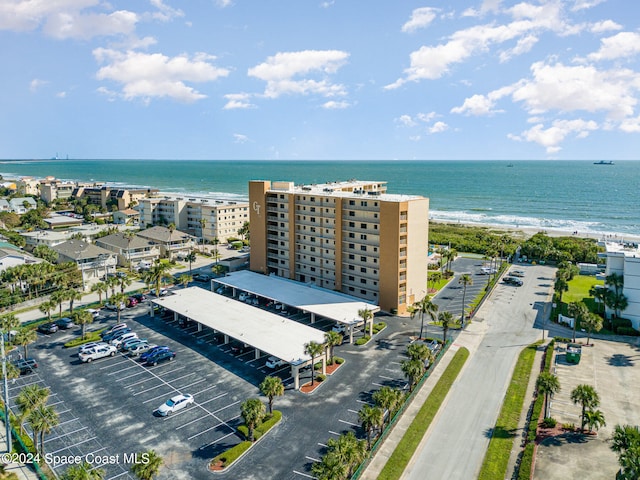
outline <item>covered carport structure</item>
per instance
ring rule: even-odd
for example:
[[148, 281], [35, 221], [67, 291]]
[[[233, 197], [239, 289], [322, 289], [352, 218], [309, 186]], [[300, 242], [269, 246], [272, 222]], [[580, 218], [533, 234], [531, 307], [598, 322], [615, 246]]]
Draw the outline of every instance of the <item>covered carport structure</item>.
[[212, 280], [214, 291], [221, 285], [231, 288], [233, 297], [238, 297], [239, 291], [248, 293], [298, 309], [311, 314], [311, 323], [314, 323], [317, 315], [345, 325], [349, 333], [350, 343], [353, 343], [353, 332], [356, 325], [364, 321], [358, 312], [365, 310], [371, 312], [369, 321], [371, 330], [373, 323], [373, 314], [380, 311], [379, 306], [348, 295], [320, 288], [313, 285], [305, 284], [273, 275], [269, 276], [249, 271], [243, 270]]
[[[305, 353], [305, 345], [312, 341], [320, 344], [324, 344], [324, 333], [319, 330], [243, 303], [198, 287], [191, 287], [174, 291], [172, 295], [152, 299], [151, 316], [154, 312], [153, 304], [173, 312], [177, 320], [179, 315], [198, 323], [198, 331], [202, 330], [203, 325], [223, 334], [225, 344], [232, 338], [255, 348], [255, 358], [259, 358], [261, 351], [283, 360], [291, 365], [291, 374], [294, 379], [295, 389], [299, 389], [299, 370], [311, 362], [311, 357]], [[323, 373], [326, 373], [326, 352], [321, 356]]]

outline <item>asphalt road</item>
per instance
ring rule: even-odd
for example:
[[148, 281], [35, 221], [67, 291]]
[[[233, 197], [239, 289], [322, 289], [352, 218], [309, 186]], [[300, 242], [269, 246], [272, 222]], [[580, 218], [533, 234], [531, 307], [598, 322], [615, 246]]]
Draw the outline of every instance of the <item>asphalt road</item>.
[[544, 307], [553, 284], [554, 269], [546, 266], [517, 266], [526, 271], [523, 287], [500, 284], [481, 308], [473, 322], [457, 339], [457, 343], [471, 346], [472, 353], [466, 365], [403, 476], [403, 480], [421, 480], [428, 478], [472, 479], [477, 477], [517, 357], [522, 349], [541, 337], [541, 317], [550, 310]]

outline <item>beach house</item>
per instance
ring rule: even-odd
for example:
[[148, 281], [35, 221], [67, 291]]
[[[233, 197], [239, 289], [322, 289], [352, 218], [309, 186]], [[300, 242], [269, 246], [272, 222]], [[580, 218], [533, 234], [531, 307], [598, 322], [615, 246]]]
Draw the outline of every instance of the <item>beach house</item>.
[[[633, 328], [640, 331], [640, 246], [636, 243], [612, 242], [605, 243], [606, 251], [602, 256], [606, 256], [606, 268], [605, 272], [607, 276], [615, 273], [622, 276], [624, 280], [622, 294], [626, 297], [628, 304], [626, 309], [621, 312], [621, 317], [626, 318], [630, 320]], [[614, 312], [608, 306], [605, 313], [609, 318]]]

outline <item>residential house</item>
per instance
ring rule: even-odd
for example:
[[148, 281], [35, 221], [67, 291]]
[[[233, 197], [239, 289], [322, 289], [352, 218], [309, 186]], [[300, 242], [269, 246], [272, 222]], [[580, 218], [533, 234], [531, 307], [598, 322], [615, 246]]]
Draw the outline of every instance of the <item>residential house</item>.
[[54, 246], [53, 248], [58, 254], [58, 263], [69, 262], [75, 262], [78, 266], [82, 275], [83, 288], [86, 289], [87, 282], [91, 280], [98, 280], [104, 277], [109, 273], [114, 272], [117, 262], [117, 255], [109, 250], [87, 242], [73, 239]]
[[192, 236], [184, 232], [177, 230], [171, 231], [168, 227], [156, 226], [138, 232], [138, 236], [148, 240], [153, 244], [159, 246], [161, 257], [166, 258], [173, 259], [177, 256], [186, 256], [190, 251], [194, 249], [196, 239]]
[[122, 232], [120, 232], [96, 239], [95, 244], [117, 255], [117, 262], [119, 266], [128, 266], [130, 261], [132, 266], [136, 266], [141, 263], [151, 263], [160, 258], [161, 249], [159, 244], [154, 243], [147, 239], [134, 234], [129, 236]]

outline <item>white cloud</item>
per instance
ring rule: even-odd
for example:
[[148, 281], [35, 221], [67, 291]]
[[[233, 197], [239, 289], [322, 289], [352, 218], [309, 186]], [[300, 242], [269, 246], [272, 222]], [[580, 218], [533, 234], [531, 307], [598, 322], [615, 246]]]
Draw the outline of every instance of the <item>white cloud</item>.
[[619, 24], [611, 20], [606, 20], [597, 22], [590, 24], [589, 30], [593, 33], [603, 33], [609, 31], [613, 31], [622, 30], [623, 27]]
[[234, 109], [242, 109], [255, 108], [255, 105], [250, 102], [251, 95], [247, 93], [238, 93], [234, 94], [230, 94], [224, 95], [224, 98], [227, 99], [227, 103], [224, 105], [223, 109], [229, 110]]
[[335, 4], [335, 0], [331, 0], [333, 1], [324, 1], [320, 3], [320, 7], [323, 8], [328, 8], [334, 5]]
[[215, 2], [217, 6], [221, 8], [225, 8], [233, 5], [233, 1], [231, 0], [216, 0]]
[[403, 25], [401, 29], [404, 32], [412, 33], [419, 29], [428, 27], [436, 17], [438, 9], [430, 7], [422, 7], [413, 10], [410, 20]]
[[490, 12], [497, 12], [499, 11], [502, 0], [484, 0], [480, 8], [481, 9], [469, 8], [462, 12], [462, 17], [477, 17], [482, 16]]
[[154, 19], [166, 22], [178, 17], [184, 17], [184, 13], [181, 9], [176, 9], [164, 3], [163, 0], [150, 0], [150, 3], [160, 11], [152, 13], [152, 16]]
[[605, 38], [601, 40], [601, 46], [598, 51], [588, 55], [588, 58], [595, 61], [617, 59], [623, 57], [629, 57], [640, 53], [640, 33], [632, 32], [621, 32], [611, 37]]
[[247, 135], [235, 133], [236, 134], [233, 134], [234, 139], [234, 143], [242, 144], [247, 142], [249, 141], [249, 137]]
[[404, 114], [394, 120], [395, 122], [400, 124], [406, 127], [413, 127], [419, 124], [417, 122], [429, 123], [438, 116], [436, 112], [432, 112], [426, 113], [421, 112], [416, 114], [414, 119], [411, 115]]
[[67, 94], [65, 91], [61, 91], [61, 92], [56, 93], [56, 97], [59, 98], [66, 98]]
[[553, 122], [551, 127], [545, 129], [544, 124], [538, 124], [518, 135], [509, 134], [508, 138], [518, 141], [526, 141], [536, 143], [546, 148], [547, 153], [551, 154], [556, 153], [561, 150], [560, 144], [564, 141], [567, 136], [573, 134], [578, 138], [583, 138], [589, 135], [590, 132], [598, 129], [598, 124], [594, 121], [586, 121], [579, 118], [574, 120], [557, 120]]
[[202, 53], [197, 53], [191, 59], [186, 55], [181, 55], [174, 57], [168, 57], [159, 53], [151, 54], [131, 51], [123, 52], [110, 49], [98, 48], [93, 51], [94, 56], [99, 63], [107, 65], [100, 68], [96, 75], [99, 80], [109, 80], [122, 85], [122, 96], [129, 100], [141, 98], [148, 102], [152, 98], [169, 97], [182, 102], [191, 102], [207, 97], [187, 85], [183, 82], [209, 82], [228, 75], [229, 70], [216, 67], [210, 63], [215, 57]]
[[429, 128], [429, 133], [432, 134], [440, 133], [446, 131], [449, 127], [445, 122], [439, 121], [432, 124], [434, 125]]
[[331, 100], [326, 102], [322, 105], [323, 108], [328, 109], [344, 109], [349, 107], [351, 105], [347, 102], [343, 101], [335, 101]]
[[409, 115], [403, 114], [405, 115], [402, 115], [396, 119], [395, 118], [395, 122], [407, 127], [412, 127], [418, 124], [413, 120], [411, 116]]
[[626, 119], [621, 122], [619, 127], [621, 131], [628, 133], [640, 133], [640, 117], [630, 118]]
[[34, 93], [40, 89], [40, 87], [41, 87], [49, 83], [48, 81], [39, 79], [36, 78], [31, 81], [29, 85], [29, 88], [32, 93]]
[[436, 112], [430, 112], [428, 113], [418, 113], [416, 116], [417, 119], [423, 122], [427, 123], [434, 119], [437, 115]]
[[577, 11], [585, 9], [588, 9], [598, 5], [599, 4], [604, 2], [606, 0], [575, 0], [574, 6], [572, 8], [573, 11]]
[[509, 60], [513, 57], [529, 52], [538, 41], [539, 39], [534, 35], [527, 35], [527, 36], [520, 38], [517, 43], [516, 46], [511, 49], [504, 51], [500, 53], [500, 62], [503, 63]]
[[462, 106], [452, 108], [450, 113], [454, 113], [477, 116], [484, 116], [502, 112], [505, 110], [497, 110], [494, 108], [497, 101], [510, 94], [513, 92], [517, 84], [504, 87], [493, 91], [486, 95], [476, 94], [470, 97], [466, 98]]
[[[346, 95], [344, 86], [331, 83], [327, 77], [337, 72], [340, 67], [344, 65], [349, 56], [346, 52], [335, 50], [306, 50], [295, 52], [280, 52], [273, 56], [268, 57], [266, 61], [248, 70], [248, 75], [263, 80], [267, 83], [264, 94], [267, 98], [276, 98], [285, 94], [298, 94], [302, 95], [315, 94], [327, 97]], [[323, 77], [319, 80], [308, 78], [297, 79], [294, 77], [304, 77], [315, 74]]]
[[109, 36], [123, 34], [130, 34], [134, 32], [138, 17], [136, 13], [124, 10], [126, 11], [118, 11], [108, 14], [91, 14], [79, 15], [71, 13], [59, 13], [48, 18], [43, 29], [44, 33], [54, 38], [60, 39], [73, 38], [88, 39], [99, 36]]

